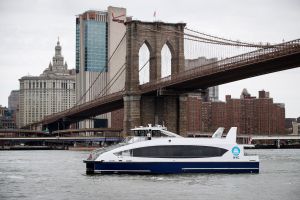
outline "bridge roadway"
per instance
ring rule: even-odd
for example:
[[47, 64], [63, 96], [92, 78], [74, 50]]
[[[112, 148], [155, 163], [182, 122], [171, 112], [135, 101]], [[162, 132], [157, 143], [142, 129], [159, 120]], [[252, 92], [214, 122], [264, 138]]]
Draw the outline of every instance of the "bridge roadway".
[[43, 141], [48, 142], [52, 141], [53, 142], [104, 142], [118, 142], [122, 140], [122, 138], [120, 137], [95, 137], [91, 136], [77, 137], [61, 137], [57, 136], [55, 137], [10, 137], [0, 138], [0, 141], [15, 141], [22, 142]]
[[[229, 58], [193, 69], [185, 71], [179, 74], [169, 76], [156, 81], [152, 81], [140, 86], [139, 94], [141, 95], [156, 94], [157, 91], [162, 90], [168, 90], [185, 91], [199, 89], [199, 88], [204, 89], [213, 86], [223, 84], [269, 73], [295, 68], [300, 66], [300, 38], [289, 42], [283, 43], [275, 47], [262, 49], [248, 53]], [[52, 124], [53, 126], [59, 122], [75, 122], [119, 109], [123, 108], [123, 96], [126, 95], [126, 91], [120, 91], [91, 101], [74, 107], [68, 110], [46, 117], [41, 121], [28, 125], [27, 128], [41, 124], [44, 126]]]
[[11, 133], [26, 134], [31, 134], [42, 135], [47, 133], [43, 131], [34, 130], [18, 129], [0, 129], [0, 137], [2, 132], [3, 134], [7, 133]]
[[[87, 128], [83, 129], [74, 129], [60, 130], [54, 131], [53, 130], [52, 135], [58, 134], [62, 135], [66, 134], [83, 133], [91, 132], [96, 133], [108, 134], [115, 133], [120, 134], [122, 131], [122, 129], [108, 128]], [[46, 136], [50, 134], [47, 132], [34, 130], [20, 129], [0, 129], [0, 137], [6, 134], [6, 135], [10, 134], [19, 135], [23, 134], [31, 136], [36, 135], [36, 136], [40, 135], [41, 136]]]
[[[253, 140], [300, 140], [300, 136], [298, 135], [285, 135], [287, 136], [279, 135], [268, 136], [260, 135], [255, 135], [251, 136], [248, 136], [249, 139], [250, 138]], [[243, 136], [246, 137], [247, 137], [247, 136]]]
[[[300, 135], [277, 135], [273, 134], [269, 135], [251, 134], [252, 135], [237, 135], [237, 137], [238, 139], [249, 140], [249, 139], [254, 140], [299, 140], [300, 142]], [[192, 133], [194, 134], [189, 134], [188, 137], [210, 137], [214, 134], [212, 133], [203, 133], [205, 134], [199, 133]], [[226, 134], [223, 134], [223, 137], [226, 137]]]
[[[92, 136], [70, 137], [61, 137], [58, 136], [54, 137], [9, 137], [1, 138], [0, 136], [0, 142], [22, 142], [20, 143], [27, 142], [47, 142], [58, 143], [79, 142], [119, 142], [123, 140], [123, 137], [113, 136], [108, 136], [100, 137]], [[280, 148], [280, 145], [281, 141], [288, 141], [299, 142], [296, 144], [299, 144], [300, 140], [300, 136], [298, 135], [276, 135], [272, 136], [262, 135], [241, 135], [237, 136], [238, 143], [245, 144], [251, 144], [255, 141], [264, 141], [257, 144], [267, 144], [269, 143], [263, 143], [267, 141], [277, 142], [277, 148]], [[196, 136], [199, 137], [211, 137], [212, 134], [200, 134]]]

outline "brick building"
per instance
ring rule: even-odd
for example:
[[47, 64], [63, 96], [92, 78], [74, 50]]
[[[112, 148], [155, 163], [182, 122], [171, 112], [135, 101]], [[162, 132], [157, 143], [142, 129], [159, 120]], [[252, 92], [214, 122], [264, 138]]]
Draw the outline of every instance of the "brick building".
[[226, 131], [230, 129], [230, 127], [234, 126], [238, 127], [238, 134], [259, 134], [263, 135], [276, 134], [284, 134], [285, 130], [285, 111], [284, 104], [273, 103], [273, 99], [269, 97], [269, 93], [264, 91], [259, 91], [259, 98], [253, 97], [244, 89], [240, 99], [233, 99], [230, 95], [226, 95], [226, 102], [203, 102], [199, 99], [194, 97], [188, 97], [188, 133], [199, 132], [213, 132], [219, 127], [225, 127]]
[[201, 124], [200, 124], [202, 120], [201, 111], [201, 100], [200, 96], [195, 96], [193, 97], [188, 97], [188, 104], [187, 108], [189, 115], [187, 116], [188, 118], [188, 123], [189, 131], [192, 132], [196, 132], [200, 130], [201, 126]]

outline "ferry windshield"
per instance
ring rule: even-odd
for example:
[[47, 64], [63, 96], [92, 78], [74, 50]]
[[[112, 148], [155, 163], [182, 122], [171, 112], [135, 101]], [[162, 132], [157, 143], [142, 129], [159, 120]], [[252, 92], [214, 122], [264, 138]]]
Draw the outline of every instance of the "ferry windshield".
[[147, 137], [147, 134], [150, 133], [152, 137], [163, 137], [167, 136], [164, 134], [159, 130], [154, 130], [148, 129], [150, 130], [134, 130], [134, 132], [133, 130], [134, 136], [143, 137]]
[[151, 130], [134, 130], [133, 133], [134, 131], [134, 136], [142, 137], [146, 137], [149, 132], [151, 133]]

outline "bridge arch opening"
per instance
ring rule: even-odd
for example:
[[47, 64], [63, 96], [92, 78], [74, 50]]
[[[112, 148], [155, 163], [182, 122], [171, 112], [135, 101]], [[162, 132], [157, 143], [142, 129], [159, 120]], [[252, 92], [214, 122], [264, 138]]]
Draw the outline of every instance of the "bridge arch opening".
[[170, 45], [168, 42], [164, 44], [161, 50], [161, 78], [163, 78], [171, 75], [172, 73], [172, 54], [170, 49]]
[[150, 50], [151, 48], [148, 42], [146, 40], [142, 45], [139, 50], [139, 84], [141, 85], [146, 83], [149, 82], [150, 78]]

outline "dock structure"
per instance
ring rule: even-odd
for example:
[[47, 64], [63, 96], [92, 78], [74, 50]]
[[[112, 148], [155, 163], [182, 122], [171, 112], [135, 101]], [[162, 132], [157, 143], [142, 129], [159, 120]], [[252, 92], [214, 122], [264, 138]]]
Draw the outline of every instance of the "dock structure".
[[253, 135], [251, 136], [239, 136], [243, 139], [246, 139], [246, 142], [247, 140], [249, 144], [255, 144], [257, 147], [266, 148], [270, 147], [271, 148], [272, 146], [278, 148], [300, 148], [300, 135], [257, 135]]
[[[39, 131], [19, 130], [6, 130], [0, 129], [0, 150], [11, 149], [17, 149], [24, 150], [31, 149], [29, 150], [40, 149], [66, 149], [70, 146], [76, 147], [77, 146], [95, 146], [97, 147], [122, 141], [123, 139], [121, 134], [122, 130], [116, 129], [102, 128], [97, 128], [95, 129], [73, 129], [58, 131], [56, 131], [50, 134], [46, 132]], [[26, 148], [30, 146], [32, 147], [34, 146], [39, 148]]]
[[[82, 144], [89, 146], [101, 146], [105, 144], [110, 144], [119, 142], [123, 140], [122, 129], [100, 128], [91, 128], [89, 129], [75, 129], [61, 130], [55, 131], [50, 134], [46, 132], [40, 131], [29, 130], [15, 129], [0, 129], [0, 150], [7, 146], [25, 145], [32, 146], [66, 146], [76, 146]], [[300, 148], [300, 135], [258, 135], [255, 134], [251, 135], [238, 135], [237, 138], [238, 143], [243, 144], [254, 144], [256, 148]], [[211, 137], [213, 133], [195, 133], [187, 135], [189, 137]], [[227, 136], [225, 133], [223, 137]]]
[[[249, 135], [237, 135], [237, 139], [238, 143], [243, 144], [254, 144], [256, 149], [257, 148], [300, 148], [300, 135], [274, 135], [276, 134], [266, 135], [253, 134]], [[189, 137], [211, 137], [213, 133], [192, 133], [187, 136]], [[224, 137], [227, 135], [225, 134], [222, 136]]]

